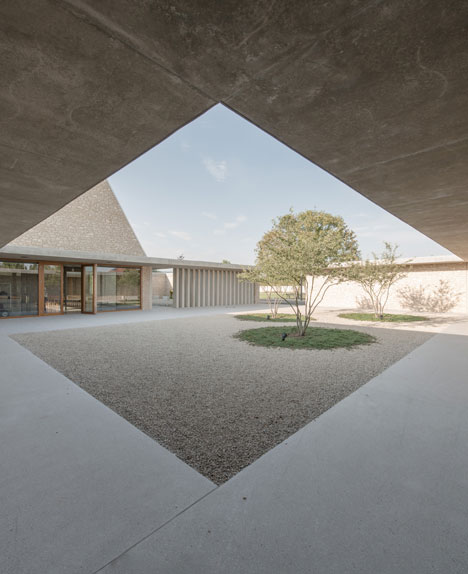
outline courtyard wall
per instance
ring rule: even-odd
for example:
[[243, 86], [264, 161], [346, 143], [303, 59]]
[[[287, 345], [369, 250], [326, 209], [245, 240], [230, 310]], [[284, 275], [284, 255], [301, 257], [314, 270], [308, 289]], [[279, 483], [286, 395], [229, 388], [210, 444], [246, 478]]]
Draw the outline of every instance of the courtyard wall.
[[[441, 281], [445, 282], [450, 292], [447, 297], [453, 305], [449, 312], [458, 313], [468, 313], [468, 263], [460, 260], [456, 261], [441, 261], [424, 258], [426, 262], [419, 262], [417, 258], [409, 265], [401, 265], [408, 270], [407, 276], [399, 281], [392, 287], [386, 309], [406, 311], [416, 310], [414, 303], [420, 301], [423, 305], [422, 311], [435, 311], [426, 304], [428, 296], [433, 295], [440, 286]], [[332, 307], [363, 309], [367, 307], [365, 293], [359, 285], [353, 282], [348, 282], [328, 289], [321, 306]], [[413, 305], [401, 295], [401, 290], [405, 288], [412, 297]]]

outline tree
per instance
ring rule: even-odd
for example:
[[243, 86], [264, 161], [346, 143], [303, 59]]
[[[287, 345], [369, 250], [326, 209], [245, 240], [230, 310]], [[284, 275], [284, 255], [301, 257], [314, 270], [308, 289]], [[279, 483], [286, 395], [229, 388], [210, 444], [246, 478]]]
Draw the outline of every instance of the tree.
[[[287, 296], [288, 286], [275, 286], [276, 292], [269, 287], [264, 291], [270, 308], [270, 314], [272, 319], [274, 319], [278, 316], [279, 305], [282, 299], [283, 299]], [[278, 293], [282, 295], [281, 298]]]
[[369, 298], [376, 318], [383, 319], [385, 307], [388, 301], [391, 287], [398, 281], [406, 276], [407, 272], [401, 265], [396, 262], [398, 246], [384, 241], [385, 248], [380, 255], [373, 253], [371, 259], [367, 259], [351, 266], [351, 276], [352, 280], [360, 285]]
[[223, 259], [222, 262], [222, 264], [231, 264], [231, 261], [227, 260], [228, 259]]
[[[308, 327], [313, 313], [330, 287], [347, 280], [350, 268], [346, 264], [359, 258], [358, 244], [354, 232], [347, 227], [343, 218], [320, 211], [310, 210], [295, 214], [292, 210], [287, 214], [282, 216], [273, 221], [273, 226], [257, 244], [255, 266], [242, 274], [241, 279], [267, 285], [280, 298], [290, 305], [296, 316], [297, 336], [304, 336]], [[294, 291], [292, 301], [283, 291], [285, 285]], [[303, 309], [301, 303], [301, 290], [303, 285], [305, 289], [305, 303]]]
[[179, 260], [184, 260], [185, 258], [184, 254], [180, 254], [177, 258]]

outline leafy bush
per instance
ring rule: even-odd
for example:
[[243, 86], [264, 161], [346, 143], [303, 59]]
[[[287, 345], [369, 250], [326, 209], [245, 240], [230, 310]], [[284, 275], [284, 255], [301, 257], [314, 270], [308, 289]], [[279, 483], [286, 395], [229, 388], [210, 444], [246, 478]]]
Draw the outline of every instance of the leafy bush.
[[433, 287], [432, 291], [428, 291], [426, 287], [420, 285], [416, 287], [406, 286], [398, 290], [400, 301], [403, 307], [416, 311], [426, 311], [443, 313], [449, 311], [455, 307], [459, 300], [462, 294], [455, 291], [447, 280], [440, 279], [437, 286]]

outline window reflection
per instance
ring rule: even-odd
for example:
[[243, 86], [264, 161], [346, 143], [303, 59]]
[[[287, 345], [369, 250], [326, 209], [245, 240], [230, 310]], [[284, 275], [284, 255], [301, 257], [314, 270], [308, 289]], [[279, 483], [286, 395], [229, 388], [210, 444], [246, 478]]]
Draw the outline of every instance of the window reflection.
[[34, 263], [12, 262], [0, 261], [0, 317], [13, 317], [38, 314], [38, 264]]
[[61, 265], [44, 265], [44, 312], [48, 314], [59, 313], [61, 312]]
[[140, 308], [140, 292], [141, 270], [138, 268], [122, 268], [99, 266], [97, 269], [97, 311], [108, 311]]

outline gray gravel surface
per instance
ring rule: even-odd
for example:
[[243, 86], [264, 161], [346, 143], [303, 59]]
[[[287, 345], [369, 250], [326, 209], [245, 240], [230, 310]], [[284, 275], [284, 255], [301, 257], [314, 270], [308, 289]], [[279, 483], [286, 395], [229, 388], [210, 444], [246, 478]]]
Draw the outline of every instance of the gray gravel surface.
[[[350, 349], [320, 350], [293, 350], [252, 346], [231, 337], [240, 330], [253, 327], [252, 323], [243, 323], [228, 315], [211, 316], [15, 335], [14, 339], [143, 431], [165, 446], [187, 463], [218, 484], [224, 482], [256, 459], [431, 337], [429, 333], [366, 327], [352, 327], [376, 336], [377, 343]], [[322, 326], [346, 328], [342, 325], [314, 323]]]

